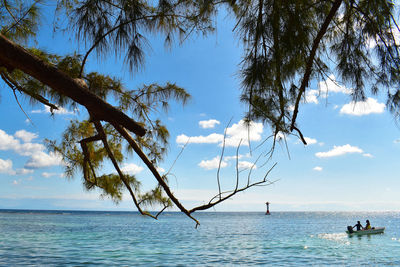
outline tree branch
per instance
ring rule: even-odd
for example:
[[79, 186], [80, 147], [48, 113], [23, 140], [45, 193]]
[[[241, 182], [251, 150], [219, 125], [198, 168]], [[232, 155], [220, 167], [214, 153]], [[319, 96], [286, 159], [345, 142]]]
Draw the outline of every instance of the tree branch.
[[310, 55], [307, 61], [305, 71], [300, 88], [299, 87], [299, 92], [296, 99], [295, 106], [293, 113], [290, 129], [290, 131], [293, 131], [297, 117], [299, 105], [301, 98], [304, 93], [309, 81], [312, 72], [312, 68], [315, 56], [320, 43], [323, 37], [327, 30], [329, 25], [340, 6], [343, 0], [335, 0], [326, 18], [313, 42], [313, 45], [311, 50]]
[[191, 216], [191, 212], [190, 212], [180, 203], [178, 199], [174, 196], [169, 187], [159, 173], [154, 165], [147, 157], [144, 153], [139, 147], [135, 141], [127, 131], [122, 127], [118, 124], [113, 124], [112, 122], [112, 124], [117, 131], [121, 134], [130, 145], [136, 153], [138, 155], [148, 168], [171, 200], [178, 208], [190, 218], [196, 222], [196, 227], [201, 224], [195, 218]]
[[[278, 163], [275, 163], [267, 172], [263, 178], [263, 179], [259, 181], [235, 190], [223, 192], [222, 194], [229, 194], [222, 198], [219, 198], [220, 194], [217, 195], [213, 197], [209, 203], [204, 205], [198, 206], [188, 211], [190, 212], [190, 213], [201, 210], [205, 210], [210, 208], [230, 198], [238, 193], [248, 189], [255, 186], [266, 185], [272, 184], [275, 182], [269, 182], [268, 184], [264, 184], [269, 181], [266, 179], [269, 174], [276, 165]], [[212, 200], [217, 199], [218, 197], [218, 201], [212, 202]]]
[[95, 184], [97, 185], [97, 179], [95, 171], [91, 162], [90, 157], [88, 150], [87, 143], [101, 140], [101, 138], [99, 134], [96, 135], [88, 138], [83, 139], [79, 142], [81, 146], [84, 157], [83, 168], [83, 172], [85, 180], [89, 182], [89, 183], [93, 183], [89, 178], [87, 174], [87, 168], [86, 164], [88, 164], [92, 172], [92, 174], [95, 180], [94, 183]]
[[30, 53], [20, 46], [7, 39], [7, 38], [0, 34], [0, 66], [5, 66], [8, 68], [19, 69], [29, 75], [52, 88], [60, 94], [67, 96], [76, 102], [84, 106], [98, 120], [106, 121], [110, 123], [119, 124], [137, 135], [142, 136], [147, 132], [144, 128], [121, 111], [112, 106], [93, 93], [73, 79], [58, 69], [54, 66], [47, 63]]
[[100, 122], [98, 121], [93, 121], [93, 122], [106, 150], [108, 155], [121, 179], [125, 186], [128, 190], [131, 196], [133, 201], [139, 212], [143, 215], [149, 216], [155, 218], [154, 216], [147, 212], [144, 212], [141, 208], [131, 187], [125, 176], [122, 172], [110, 148], [103, 128]]

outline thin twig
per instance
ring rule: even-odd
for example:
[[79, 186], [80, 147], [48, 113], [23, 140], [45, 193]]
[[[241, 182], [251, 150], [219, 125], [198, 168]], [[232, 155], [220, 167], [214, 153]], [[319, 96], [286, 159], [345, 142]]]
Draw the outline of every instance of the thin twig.
[[225, 149], [225, 145], [227, 132], [227, 129], [230, 124], [232, 120], [232, 118], [231, 118], [228, 123], [226, 127], [225, 126], [223, 141], [222, 147], [221, 154], [217, 171], [217, 178], [218, 190], [219, 194], [221, 194], [220, 177], [220, 171], [223, 158]]

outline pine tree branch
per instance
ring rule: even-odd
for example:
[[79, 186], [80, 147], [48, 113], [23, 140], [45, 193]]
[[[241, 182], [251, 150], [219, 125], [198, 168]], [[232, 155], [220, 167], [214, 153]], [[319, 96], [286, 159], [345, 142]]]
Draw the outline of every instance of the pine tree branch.
[[79, 142], [81, 146], [84, 157], [83, 168], [83, 172], [85, 180], [89, 182], [89, 183], [93, 183], [89, 178], [87, 172], [87, 168], [86, 164], [88, 164], [92, 172], [92, 174], [95, 180], [94, 182], [95, 185], [99, 185], [97, 183], [97, 179], [96, 174], [91, 161], [87, 145], [87, 143], [101, 140], [101, 138], [99, 134], [96, 135], [88, 138], [83, 139]]
[[139, 136], [144, 136], [146, 130], [139, 124], [122, 112], [109, 104], [67, 75], [53, 66], [36, 57], [20, 46], [7, 39], [7, 38], [0, 34], [0, 66], [4, 66], [8, 69], [18, 69], [31, 76], [50, 87], [57, 92], [70, 98], [76, 102], [86, 107], [90, 114], [93, 114], [96, 119], [119, 124]]
[[107, 140], [106, 134], [100, 122], [98, 121], [93, 121], [94, 124], [98, 133], [110, 159], [120, 178], [129, 192], [133, 201], [139, 212], [143, 215], [149, 216], [155, 218], [154, 216], [147, 212], [144, 212], [141, 208], [131, 187], [125, 176], [119, 167], [118, 163], [113, 154]]
[[[36, 0], [24, 14], [17, 20], [13, 15], [10, 10], [6, 7], [7, 10], [14, 20], [16, 22], [7, 29], [3, 31], [3, 34], [9, 33], [8, 32], [19, 24], [29, 13], [36, 4], [42, 0]], [[6, 5], [6, 0], [4, 0], [3, 1]]]

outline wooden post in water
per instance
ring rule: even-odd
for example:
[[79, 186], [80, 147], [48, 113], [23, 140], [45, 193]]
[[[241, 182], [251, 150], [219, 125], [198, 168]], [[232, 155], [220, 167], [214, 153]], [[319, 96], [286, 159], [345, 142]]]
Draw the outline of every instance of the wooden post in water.
[[266, 202], [267, 207], [267, 211], [266, 211], [265, 215], [270, 215], [269, 206], [269, 202]]

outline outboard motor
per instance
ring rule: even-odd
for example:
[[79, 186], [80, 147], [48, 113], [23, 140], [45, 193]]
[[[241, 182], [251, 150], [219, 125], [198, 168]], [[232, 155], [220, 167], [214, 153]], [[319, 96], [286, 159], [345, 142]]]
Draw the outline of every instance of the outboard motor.
[[347, 229], [349, 233], [353, 233], [354, 231], [353, 232], [353, 227], [351, 226], [347, 226]]

